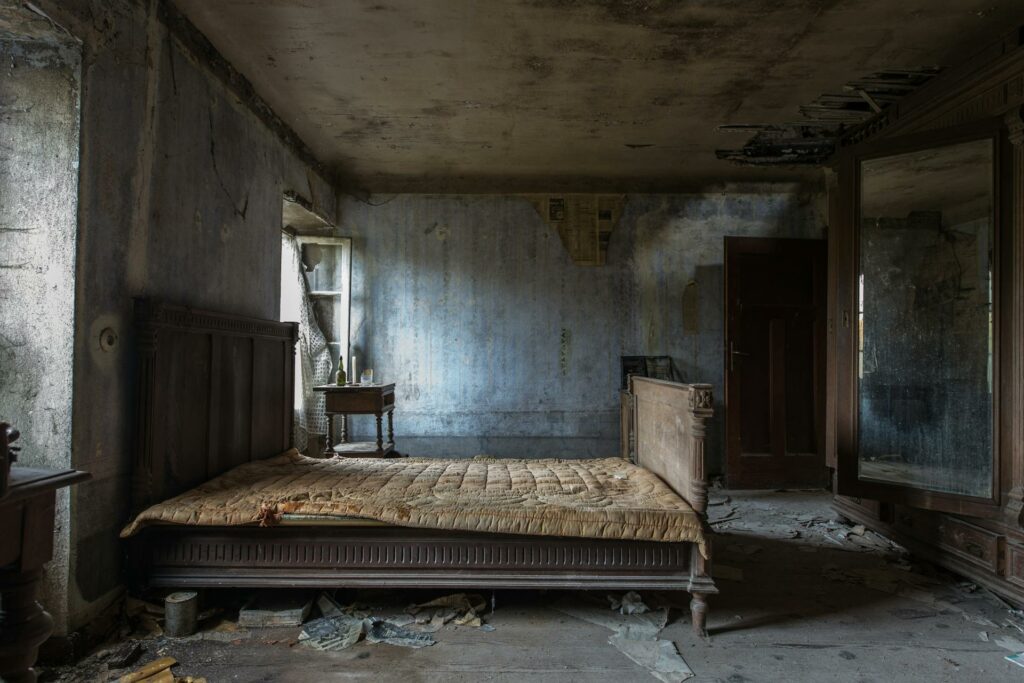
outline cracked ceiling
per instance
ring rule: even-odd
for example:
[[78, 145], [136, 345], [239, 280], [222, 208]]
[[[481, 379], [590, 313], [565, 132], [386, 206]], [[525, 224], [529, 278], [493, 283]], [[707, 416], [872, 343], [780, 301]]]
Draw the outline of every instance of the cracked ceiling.
[[716, 157], [715, 149], [736, 144], [735, 136], [716, 129], [721, 124], [786, 124], [800, 119], [800, 107], [864, 74], [885, 69], [954, 65], [1024, 20], [1020, 0], [864, 0], [856, 3], [831, 0], [284, 0], [174, 0], [182, 10], [326, 164], [354, 187], [376, 191], [653, 191], [691, 189], [729, 181], [798, 180], [812, 177], [813, 169], [782, 166], [763, 168], [738, 166]]

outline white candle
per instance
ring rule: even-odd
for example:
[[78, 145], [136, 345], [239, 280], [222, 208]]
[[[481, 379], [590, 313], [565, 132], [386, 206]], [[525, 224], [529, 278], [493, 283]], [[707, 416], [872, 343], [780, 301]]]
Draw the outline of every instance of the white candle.
[[359, 380], [356, 371], [356, 357], [354, 354], [351, 358], [350, 366], [348, 375], [350, 383], [357, 384]]

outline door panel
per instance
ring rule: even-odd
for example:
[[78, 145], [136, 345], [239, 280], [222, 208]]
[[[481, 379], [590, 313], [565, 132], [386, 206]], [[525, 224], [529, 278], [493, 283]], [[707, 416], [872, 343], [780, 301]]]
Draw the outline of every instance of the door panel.
[[727, 481], [732, 488], [824, 487], [828, 479], [824, 465], [824, 331], [826, 268], [826, 243], [821, 240], [726, 238], [726, 365]]

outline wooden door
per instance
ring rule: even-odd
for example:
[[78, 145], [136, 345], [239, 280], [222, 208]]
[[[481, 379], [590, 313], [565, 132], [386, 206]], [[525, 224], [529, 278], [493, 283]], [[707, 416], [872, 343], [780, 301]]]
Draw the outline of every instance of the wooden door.
[[825, 240], [726, 237], [726, 317], [725, 352], [726, 420], [726, 478], [730, 488], [797, 488], [826, 486], [828, 477], [824, 458], [825, 374], [825, 335], [827, 256]]

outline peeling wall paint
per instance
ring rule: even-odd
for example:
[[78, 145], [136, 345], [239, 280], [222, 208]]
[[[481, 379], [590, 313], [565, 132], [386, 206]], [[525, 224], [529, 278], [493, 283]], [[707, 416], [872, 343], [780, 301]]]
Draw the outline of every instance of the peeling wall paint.
[[[823, 195], [790, 184], [724, 187], [721, 192], [689, 195], [631, 195], [609, 245], [607, 266], [574, 266], [553, 232], [523, 198], [493, 195], [394, 195], [373, 197], [373, 204], [343, 197], [341, 232], [354, 236], [353, 348], [381, 380], [397, 382], [396, 443], [400, 451], [420, 455], [474, 455], [578, 457], [612, 455], [618, 452], [618, 396], [620, 355], [671, 355], [686, 381], [713, 383], [718, 401], [718, 415], [709, 446], [711, 472], [721, 467], [724, 236], [822, 237], [824, 222]], [[356, 436], [367, 436], [372, 424], [355, 419]], [[436, 239], [439, 224], [448, 228], [445, 240]]]

